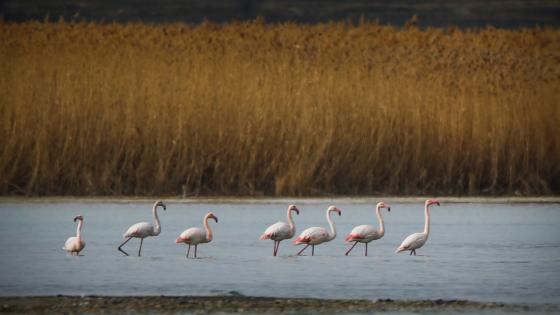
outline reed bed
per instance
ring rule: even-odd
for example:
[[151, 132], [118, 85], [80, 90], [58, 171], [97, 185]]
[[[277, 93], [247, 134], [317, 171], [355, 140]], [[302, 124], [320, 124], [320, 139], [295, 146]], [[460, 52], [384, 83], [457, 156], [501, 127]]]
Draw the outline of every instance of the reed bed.
[[245, 23], [187, 25], [179, 24], [166, 25], [48, 22], [0, 23], [0, 195], [193, 195], [308, 196], [336, 194], [361, 195], [379, 194], [512, 195], [547, 195], [560, 194], [560, 30], [543, 28], [512, 30], [488, 28], [478, 30], [397, 28], [364, 22], [357, 25], [334, 23], [311, 25], [284, 24], [268, 25], [259, 20]]

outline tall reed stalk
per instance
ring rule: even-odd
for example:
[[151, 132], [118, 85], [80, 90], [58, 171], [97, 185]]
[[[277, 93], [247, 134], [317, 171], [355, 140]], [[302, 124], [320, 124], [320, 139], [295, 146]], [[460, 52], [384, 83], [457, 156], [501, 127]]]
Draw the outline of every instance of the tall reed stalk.
[[285, 196], [339, 194], [551, 195], [560, 193], [560, 30], [535, 28], [519, 30], [485, 29], [477, 30], [394, 28], [371, 23], [302, 25], [293, 24], [267, 25], [259, 21], [218, 26], [207, 22], [199, 26], [169, 25], [22, 22], [0, 24], [0, 195], [262, 195]]

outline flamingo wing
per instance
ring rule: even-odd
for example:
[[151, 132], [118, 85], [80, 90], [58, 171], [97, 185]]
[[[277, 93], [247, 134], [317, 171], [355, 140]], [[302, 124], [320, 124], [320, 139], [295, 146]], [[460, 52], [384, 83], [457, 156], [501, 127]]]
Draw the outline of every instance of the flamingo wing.
[[206, 241], [206, 232], [199, 228], [195, 227], [188, 229], [181, 233], [176, 242], [178, 243], [180, 242], [184, 242], [188, 244], [193, 244], [195, 245]]
[[75, 251], [74, 250], [76, 246], [77, 240], [78, 240], [77, 237], [69, 237], [66, 241], [64, 246], [63, 249], [69, 252]]
[[367, 242], [378, 239], [381, 237], [380, 233], [376, 230], [374, 226], [370, 225], [361, 225], [355, 227], [346, 238], [346, 241], [367, 241]]
[[261, 239], [266, 239], [281, 240], [286, 239], [291, 237], [290, 232], [290, 227], [287, 223], [283, 222], [280, 221], [268, 227], [265, 231], [261, 237]]
[[423, 246], [427, 239], [425, 234], [423, 233], [415, 233], [413, 234], [408, 236], [397, 249], [397, 252], [401, 252], [407, 250], [413, 250], [419, 248]]
[[135, 224], [130, 227], [129, 228], [124, 235], [125, 238], [132, 237], [141, 237], [141, 238], [149, 236], [152, 234], [154, 229], [152, 224], [147, 222], [141, 222]]
[[319, 244], [327, 240], [329, 235], [327, 230], [321, 227], [312, 227], [303, 231], [300, 235], [294, 242], [296, 244], [300, 244], [305, 243], [312, 244], [314, 245]]
[[69, 252], [78, 252], [82, 250], [85, 246], [85, 242], [77, 237], [69, 237], [66, 241], [64, 246], [63, 249]]

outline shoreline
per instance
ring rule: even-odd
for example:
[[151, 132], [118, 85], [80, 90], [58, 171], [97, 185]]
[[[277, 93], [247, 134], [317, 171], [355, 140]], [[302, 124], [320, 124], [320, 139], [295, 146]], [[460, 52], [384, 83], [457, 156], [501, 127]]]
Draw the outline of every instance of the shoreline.
[[389, 299], [367, 300], [292, 298], [229, 296], [81, 296], [32, 296], [0, 297], [0, 313], [17, 313], [36, 314], [69, 312], [94, 314], [111, 312], [128, 313], [174, 314], [189, 313], [246, 313], [307, 314], [358, 313], [437, 311], [462, 312], [466, 311], [535, 312], [554, 313], [558, 311], [558, 307], [550, 304], [539, 305], [527, 304], [511, 304], [492, 302], [479, 302], [464, 300], [393, 300]]
[[164, 200], [169, 203], [184, 204], [203, 204], [214, 203], [223, 204], [227, 203], [232, 204], [285, 204], [289, 203], [308, 204], [318, 204], [327, 202], [340, 203], [363, 204], [377, 203], [381, 200], [396, 203], [422, 203], [428, 198], [434, 198], [443, 203], [468, 203], [521, 204], [534, 203], [549, 204], [560, 203], [560, 196], [522, 197], [513, 196], [505, 197], [481, 197], [427, 196], [342, 196], [320, 197], [231, 197], [229, 196], [201, 197], [157, 196], [149, 197], [141, 196], [135, 197], [125, 196], [121, 197], [105, 196], [88, 196], [84, 197], [78, 196], [59, 196], [37, 197], [13, 196], [0, 196], [0, 203], [70, 203], [74, 202], [87, 203], [150, 203], [159, 199]]

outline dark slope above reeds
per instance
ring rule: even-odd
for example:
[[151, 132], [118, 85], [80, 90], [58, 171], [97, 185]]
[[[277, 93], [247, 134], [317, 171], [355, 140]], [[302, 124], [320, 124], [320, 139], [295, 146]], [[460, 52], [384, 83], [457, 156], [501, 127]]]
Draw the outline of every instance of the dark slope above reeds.
[[259, 22], [236, 23], [220, 27], [207, 23], [194, 27], [179, 25], [37, 23], [0, 23], [0, 194], [51, 195], [306, 195], [347, 194], [549, 195], [560, 193], [560, 30], [539, 28], [513, 31], [490, 28], [474, 31], [382, 27], [375, 24], [266, 25]]
[[154, 1], [144, 0], [93, 0], [71, 1], [49, 0], [2, 0], [0, 4], [0, 17], [7, 21], [54, 20], [61, 18], [68, 20], [84, 19], [88, 21], [104, 21], [124, 23], [141, 21], [151, 23], [170, 23], [174, 22], [199, 23], [205, 20], [222, 23], [227, 23], [233, 20], [242, 21], [252, 20], [262, 16], [267, 22], [277, 23], [291, 21], [302, 23], [315, 23], [333, 21], [358, 21], [362, 19], [397, 26], [403, 25], [414, 16], [418, 17], [418, 25], [425, 27], [446, 27], [452, 25], [464, 28], [483, 27], [490, 25], [505, 28], [512, 28], [542, 26], [560, 26], [560, 2], [556, 0], [533, 0], [529, 1], [509, 0], [494, 0], [490, 1], [478, 0], [425, 0], [421, 1], [409, 0], [385, 1], [350, 0], [215, 0], [199, 1], [167, 0]]

